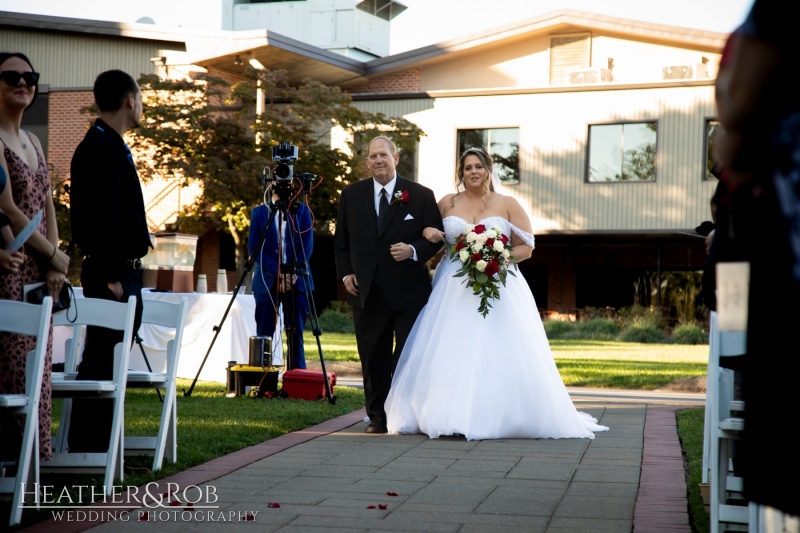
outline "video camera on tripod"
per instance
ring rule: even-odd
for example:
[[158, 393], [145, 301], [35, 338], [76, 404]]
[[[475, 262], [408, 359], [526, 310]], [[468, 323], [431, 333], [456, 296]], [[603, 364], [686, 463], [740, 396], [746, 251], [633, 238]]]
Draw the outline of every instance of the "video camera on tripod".
[[318, 180], [318, 176], [306, 172], [294, 175], [294, 164], [298, 158], [298, 147], [286, 141], [281, 141], [278, 145], [273, 147], [272, 156], [272, 161], [278, 163], [269, 175], [267, 172], [268, 166], [263, 169], [261, 181], [262, 186], [270, 187], [280, 200], [285, 202], [291, 197], [293, 190], [292, 183], [294, 178], [298, 178], [301, 182], [304, 194], [310, 191], [312, 183]]

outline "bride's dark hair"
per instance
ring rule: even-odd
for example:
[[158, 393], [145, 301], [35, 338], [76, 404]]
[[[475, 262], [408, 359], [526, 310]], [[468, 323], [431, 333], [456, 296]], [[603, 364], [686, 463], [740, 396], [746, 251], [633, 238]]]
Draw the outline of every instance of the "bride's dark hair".
[[456, 189], [456, 193], [451, 199], [451, 203], [450, 208], [454, 207], [454, 199], [459, 195], [466, 190], [463, 177], [465, 162], [466, 158], [471, 155], [478, 157], [482, 164], [488, 171], [488, 178], [486, 181], [488, 188], [484, 184], [484, 194], [481, 196], [486, 206], [486, 197], [489, 192], [494, 192], [494, 187], [492, 183], [491, 177], [493, 170], [493, 160], [491, 156], [479, 147], [473, 147], [464, 151], [460, 157], [457, 164], [455, 184]]

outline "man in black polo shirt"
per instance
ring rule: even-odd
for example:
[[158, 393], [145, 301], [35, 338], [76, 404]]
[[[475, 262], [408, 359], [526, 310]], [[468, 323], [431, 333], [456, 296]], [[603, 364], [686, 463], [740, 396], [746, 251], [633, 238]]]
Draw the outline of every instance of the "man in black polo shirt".
[[[142, 279], [141, 260], [151, 246], [140, 183], [132, 155], [122, 136], [127, 131], [140, 125], [142, 110], [142, 94], [135, 80], [122, 70], [112, 70], [99, 74], [94, 85], [93, 92], [100, 114], [74, 153], [71, 164], [71, 223], [74, 241], [86, 257], [82, 267], [81, 280], [84, 296], [126, 302], [131, 295], [137, 298], [134, 332], [138, 331], [142, 314]], [[70, 425], [69, 452], [105, 453], [110, 435], [113, 406], [113, 400], [74, 400]], [[123, 340], [123, 332], [89, 326], [77, 379], [110, 379], [112, 375], [114, 346]]]

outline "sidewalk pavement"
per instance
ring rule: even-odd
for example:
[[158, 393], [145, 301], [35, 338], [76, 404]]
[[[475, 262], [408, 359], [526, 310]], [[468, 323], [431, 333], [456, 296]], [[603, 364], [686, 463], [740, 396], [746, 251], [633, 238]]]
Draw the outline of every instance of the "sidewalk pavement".
[[[597, 434], [595, 439], [506, 439], [468, 442], [462, 438], [429, 439], [425, 436], [365, 435], [362, 410], [231, 454], [159, 482], [162, 492], [170, 481], [183, 486], [204, 484], [214, 488], [219, 499], [210, 516], [234, 521], [208, 522], [208, 510], [183, 506], [169, 507], [158, 512], [191, 511], [173, 520], [169, 514], [151, 514], [149, 521], [136, 520], [138, 511], [132, 511], [130, 522], [110, 522], [97, 526], [96, 531], [173, 531], [212, 532], [252, 530], [262, 532], [412, 531], [425, 532], [606, 532], [689, 531], [682, 457], [675, 429], [674, 406], [666, 407], [626, 401], [575, 401], [577, 408], [598, 418], [611, 431]], [[50, 522], [31, 527], [30, 531], [78, 531], [87, 527]]]

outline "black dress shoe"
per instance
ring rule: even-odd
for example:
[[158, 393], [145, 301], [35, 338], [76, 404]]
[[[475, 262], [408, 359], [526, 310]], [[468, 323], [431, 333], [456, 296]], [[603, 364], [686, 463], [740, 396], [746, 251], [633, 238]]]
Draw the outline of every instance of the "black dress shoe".
[[378, 434], [384, 434], [388, 432], [387, 426], [379, 422], [370, 422], [365, 429], [365, 433]]

